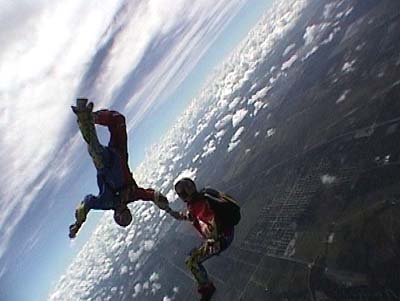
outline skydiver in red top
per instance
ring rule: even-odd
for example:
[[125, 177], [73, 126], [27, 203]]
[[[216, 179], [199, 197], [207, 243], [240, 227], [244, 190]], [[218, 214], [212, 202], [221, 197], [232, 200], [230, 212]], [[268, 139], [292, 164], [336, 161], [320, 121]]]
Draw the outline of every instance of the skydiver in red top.
[[[204, 240], [201, 246], [192, 250], [187, 258], [185, 262], [198, 284], [198, 291], [201, 296], [201, 301], [209, 301], [215, 291], [215, 287], [208, 277], [207, 272], [202, 263], [211, 257], [219, 254], [227, 248], [232, 243], [234, 236], [234, 227], [223, 225], [221, 219], [212, 208], [203, 191], [198, 192], [194, 182], [188, 178], [184, 178], [175, 183], [175, 190], [178, 195], [187, 205], [187, 210], [182, 212], [177, 212], [172, 210], [168, 210], [169, 214], [176, 219], [190, 221], [200, 234]], [[217, 194], [223, 194], [214, 190]]]

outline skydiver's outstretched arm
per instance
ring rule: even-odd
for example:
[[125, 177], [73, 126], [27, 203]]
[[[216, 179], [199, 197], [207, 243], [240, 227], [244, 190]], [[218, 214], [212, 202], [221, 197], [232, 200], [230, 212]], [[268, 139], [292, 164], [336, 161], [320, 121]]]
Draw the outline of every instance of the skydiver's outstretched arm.
[[137, 187], [131, 198], [129, 202], [133, 202], [138, 200], [147, 201], [151, 201], [160, 209], [169, 212], [172, 210], [169, 206], [169, 202], [167, 198], [159, 191], [150, 188], [146, 189], [141, 187]]
[[81, 202], [76, 209], [75, 214], [75, 216], [76, 220], [74, 224], [70, 225], [69, 230], [69, 237], [72, 238], [70, 239], [75, 238], [83, 223], [86, 221], [87, 215], [89, 213], [90, 209], [87, 206], [86, 207], [84, 202]]

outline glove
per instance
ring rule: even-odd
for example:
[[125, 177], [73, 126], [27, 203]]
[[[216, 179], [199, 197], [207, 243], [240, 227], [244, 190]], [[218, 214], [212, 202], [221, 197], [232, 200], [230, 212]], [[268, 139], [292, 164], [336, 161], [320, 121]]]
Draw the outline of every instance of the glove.
[[76, 221], [75, 223], [69, 226], [69, 237], [72, 239], [76, 237], [76, 235], [84, 222], [85, 222], [89, 209], [86, 208], [84, 202], [81, 202], [75, 211], [75, 215]]
[[89, 209], [87, 209], [84, 202], [81, 202], [78, 206], [75, 211], [76, 224], [81, 225], [86, 221], [87, 215], [89, 211]]
[[162, 210], [166, 210], [164, 211], [170, 212], [171, 210], [170, 206], [169, 208], [169, 203], [167, 198], [159, 192], [157, 191], [155, 191], [154, 194], [154, 203]]
[[206, 243], [206, 247], [208, 254], [212, 254], [217, 253], [220, 251], [220, 241], [218, 241], [214, 239], [207, 239], [205, 245]]
[[78, 98], [76, 101], [76, 106], [71, 106], [71, 108], [74, 113], [78, 115], [83, 114], [87, 114], [92, 115], [93, 105], [93, 103], [92, 102], [88, 103], [88, 99], [84, 98]]
[[69, 238], [71, 239], [75, 238], [78, 232], [81, 227], [82, 226], [76, 223], [75, 223], [69, 226]]

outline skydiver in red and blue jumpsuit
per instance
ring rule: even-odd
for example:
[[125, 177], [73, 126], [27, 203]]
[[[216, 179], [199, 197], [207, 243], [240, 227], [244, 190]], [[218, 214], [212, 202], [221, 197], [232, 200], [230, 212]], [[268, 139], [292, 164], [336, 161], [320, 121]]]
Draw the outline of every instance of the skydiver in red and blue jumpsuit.
[[[152, 201], [161, 209], [168, 210], [169, 208], [167, 199], [157, 191], [150, 189], [146, 189], [139, 187], [133, 178], [128, 165], [127, 137], [125, 117], [117, 111], [107, 110], [100, 110], [92, 113], [94, 103], [88, 103], [88, 99], [77, 99], [77, 105], [72, 107], [73, 112], [76, 114], [79, 128], [82, 135], [88, 146], [88, 150], [97, 171], [97, 182], [99, 189], [99, 194], [95, 196], [91, 194], [87, 195], [77, 208], [75, 214], [76, 219], [75, 223], [70, 226], [69, 237], [74, 238], [86, 219], [88, 212], [93, 209], [98, 210], [114, 210], [114, 219], [119, 226], [126, 227], [132, 222], [132, 216], [127, 204], [137, 200]], [[95, 128], [95, 124], [108, 127], [110, 134], [110, 138], [108, 146], [101, 145], [98, 139]]]

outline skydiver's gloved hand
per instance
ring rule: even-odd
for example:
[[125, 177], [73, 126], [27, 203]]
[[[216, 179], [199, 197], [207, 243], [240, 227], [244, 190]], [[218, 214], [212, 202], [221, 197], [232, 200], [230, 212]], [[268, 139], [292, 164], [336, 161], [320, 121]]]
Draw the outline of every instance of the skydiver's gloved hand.
[[165, 212], [170, 212], [171, 210], [170, 206], [169, 208], [169, 203], [167, 198], [162, 194], [158, 191], [155, 191], [154, 194], [154, 203], [162, 210], [167, 211]]
[[84, 203], [85, 202], [81, 202], [77, 208], [75, 212], [75, 214], [76, 222], [69, 227], [69, 236], [71, 239], [76, 237], [76, 235], [80, 229], [82, 225], [86, 220], [87, 215], [89, 211], [89, 209], [87, 209]]
[[82, 225], [80, 225], [76, 223], [75, 223], [69, 226], [69, 238], [73, 239], [74, 238], [75, 238], [81, 226]]
[[93, 104], [92, 102], [88, 103], [88, 99], [84, 98], [78, 98], [76, 101], [76, 106], [71, 106], [72, 111], [77, 115], [89, 114], [91, 117], [93, 109]]

